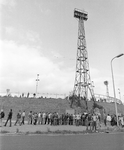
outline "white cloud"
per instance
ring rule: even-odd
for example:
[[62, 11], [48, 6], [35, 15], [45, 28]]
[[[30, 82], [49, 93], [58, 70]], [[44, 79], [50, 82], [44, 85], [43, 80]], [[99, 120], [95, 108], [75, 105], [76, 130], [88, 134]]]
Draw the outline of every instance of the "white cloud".
[[[7, 88], [8, 89], [9, 89], [13, 92], [29, 92], [31, 93], [35, 92], [36, 86], [36, 77], [38, 73], [39, 75], [40, 81], [38, 85], [38, 92], [41, 93], [56, 93], [61, 94], [68, 93], [73, 90], [74, 84], [75, 74], [74, 69], [65, 67], [67, 68], [62, 67], [60, 63], [55, 63], [50, 59], [46, 57], [40, 51], [40, 55], [39, 53], [39, 49], [33, 48], [23, 45], [19, 45], [12, 41], [0, 41], [0, 45], [1, 49], [0, 54], [0, 72], [0, 84], [1, 84], [0, 88], [0, 92], [5, 92]], [[104, 84], [105, 80], [109, 81], [109, 90], [110, 96], [113, 96], [112, 84], [111, 77], [107, 76], [102, 77], [97, 69], [93, 68], [91, 68], [92, 75], [91, 78], [93, 79], [95, 87], [95, 93], [99, 94], [103, 94], [106, 95], [106, 88]], [[118, 87], [122, 90], [119, 86]]]
[[60, 65], [54, 63], [42, 54], [39, 55], [39, 50], [23, 45], [17, 45], [15, 42], [11, 41], [0, 41], [1, 49], [2, 47], [1, 53], [2, 59], [1, 57], [0, 70], [1, 70], [0, 77], [1, 88], [0, 91], [4, 91], [9, 88], [11, 91], [15, 92], [19, 91], [20, 92], [34, 92], [35, 88], [36, 82], [35, 83], [37, 73], [40, 74], [39, 91], [40, 92], [68, 93], [68, 89], [69, 90], [72, 88], [73, 82], [73, 73], [69, 70], [65, 70], [61, 69]]
[[15, 41], [21, 44], [24, 44], [33, 45], [31, 46], [36, 45], [34, 46], [38, 45], [41, 45], [42, 43], [40, 39], [39, 34], [33, 31], [27, 30], [29, 31], [26, 31], [18, 27], [19, 28], [15, 28], [11, 26], [7, 26], [3, 28], [5, 28], [5, 35], [6, 39]]
[[90, 74], [92, 78], [91, 80], [92, 80], [97, 76], [101, 73], [100, 72], [98, 69], [94, 68], [90, 68]]
[[4, 5], [8, 6], [13, 7], [16, 5], [16, 1], [14, 0], [0, 0], [0, 5]]
[[34, 3], [37, 5], [38, 5], [39, 10], [43, 15], [47, 15], [47, 16], [51, 14], [52, 13], [50, 9], [42, 7], [42, 4], [40, 4], [36, 2]]
[[15, 29], [14, 28], [9, 26], [10, 27], [6, 26], [8, 27], [5, 27], [6, 34], [9, 35], [13, 35], [15, 33]]

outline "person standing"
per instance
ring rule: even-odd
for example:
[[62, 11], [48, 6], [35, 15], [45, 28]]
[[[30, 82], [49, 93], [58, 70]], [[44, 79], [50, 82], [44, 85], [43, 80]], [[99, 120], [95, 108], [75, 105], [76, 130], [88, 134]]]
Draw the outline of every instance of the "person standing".
[[26, 123], [25, 122], [25, 111], [23, 111], [22, 114], [22, 121], [20, 125], [24, 124], [23, 125]]
[[98, 119], [96, 114], [94, 113], [92, 116], [92, 121], [93, 119], [92, 126], [92, 131], [96, 132], [97, 128], [97, 123], [96, 125], [97, 119]]
[[111, 117], [108, 113], [106, 120], [107, 120], [107, 126], [110, 126], [111, 124]]
[[2, 126], [2, 121], [5, 116], [5, 114], [3, 110], [4, 109], [1, 109], [0, 116], [0, 126]]
[[44, 111], [42, 115], [43, 119], [43, 124], [45, 124], [46, 117], [46, 113]]
[[92, 116], [89, 112], [89, 114], [87, 114], [86, 119], [86, 129], [88, 132], [89, 129], [88, 128], [90, 125], [90, 130], [91, 132], [92, 122]]
[[11, 108], [9, 113], [8, 116], [8, 117], [6, 121], [4, 126], [6, 126], [8, 122], [9, 120], [10, 122], [10, 128], [12, 124], [11, 119], [12, 121], [12, 117], [13, 113]]
[[33, 114], [31, 110], [28, 115], [28, 124], [32, 124], [33, 120], [32, 116]]
[[77, 124], [75, 125], [79, 126], [80, 124], [81, 115], [78, 113], [76, 117], [77, 120]]
[[107, 118], [106, 114], [103, 114], [104, 125], [107, 126]]
[[37, 123], [38, 117], [38, 115], [35, 111], [34, 118], [34, 125], [38, 124]]
[[41, 112], [39, 112], [38, 115], [38, 124], [41, 124]]
[[53, 114], [49, 113], [48, 116], [48, 124], [51, 124], [51, 115]]

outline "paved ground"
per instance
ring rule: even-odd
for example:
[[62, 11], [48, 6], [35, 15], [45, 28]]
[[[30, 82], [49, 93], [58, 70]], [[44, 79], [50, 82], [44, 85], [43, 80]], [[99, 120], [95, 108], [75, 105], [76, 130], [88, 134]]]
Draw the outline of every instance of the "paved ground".
[[[124, 150], [124, 132], [120, 132], [120, 133], [116, 131], [116, 127], [105, 127], [103, 124], [101, 127], [101, 131], [105, 131], [104, 132], [89, 134], [64, 134], [66, 135], [60, 134], [52, 134], [58, 131], [59, 131], [63, 133], [63, 131], [69, 131], [73, 133], [74, 131], [79, 133], [87, 130], [85, 126], [77, 126], [61, 125], [57, 126], [43, 125], [29, 125], [25, 124], [27, 125], [17, 126], [13, 126], [12, 124], [12, 127], [6, 126], [7, 127], [2, 126], [0, 129], [1, 130], [0, 139], [0, 146], [1, 144], [0, 150], [25, 150], [23, 149], [30, 150]], [[40, 133], [53, 133], [51, 134], [33, 134], [37, 132]], [[112, 132], [108, 132], [112, 130], [114, 131]], [[28, 133], [34, 133], [32, 134], [26, 134]], [[5, 134], [3, 134], [7, 132], [9, 133]]]
[[0, 136], [1, 140], [1, 150], [124, 150], [124, 133], [110, 133], [112, 134], [106, 133], [93, 133], [95, 134], [79, 135], [16, 135], [18, 134]]

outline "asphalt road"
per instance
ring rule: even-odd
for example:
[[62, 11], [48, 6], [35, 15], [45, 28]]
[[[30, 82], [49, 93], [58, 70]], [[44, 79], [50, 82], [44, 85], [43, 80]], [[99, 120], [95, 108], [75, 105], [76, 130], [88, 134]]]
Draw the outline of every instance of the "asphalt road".
[[0, 150], [124, 150], [124, 133], [92, 133], [94, 134], [80, 135], [4, 135], [0, 136], [1, 145], [1, 149]]

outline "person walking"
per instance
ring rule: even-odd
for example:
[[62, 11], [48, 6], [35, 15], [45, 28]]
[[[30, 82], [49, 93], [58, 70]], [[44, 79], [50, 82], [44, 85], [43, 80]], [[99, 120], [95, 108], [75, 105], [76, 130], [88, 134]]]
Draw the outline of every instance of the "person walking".
[[16, 126], [17, 122], [20, 126], [21, 114], [21, 110], [19, 110], [19, 113], [18, 111], [16, 121], [14, 125]]
[[6, 121], [4, 126], [6, 126], [8, 122], [9, 120], [10, 122], [10, 128], [12, 124], [11, 119], [12, 121], [12, 117], [13, 113], [11, 108], [9, 113], [8, 116], [8, 117]]

